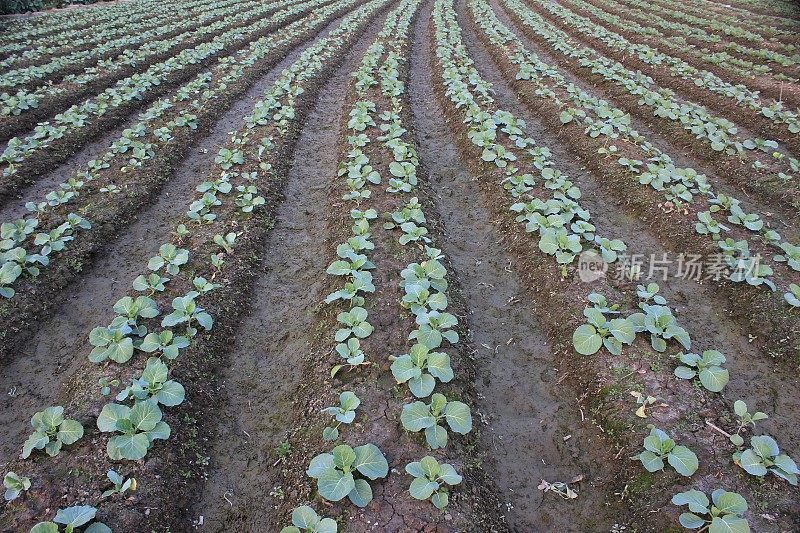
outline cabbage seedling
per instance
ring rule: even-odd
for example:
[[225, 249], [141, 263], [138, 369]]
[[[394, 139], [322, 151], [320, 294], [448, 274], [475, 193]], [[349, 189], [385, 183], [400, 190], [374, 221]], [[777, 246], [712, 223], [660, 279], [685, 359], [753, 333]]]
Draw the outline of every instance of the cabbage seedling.
[[644, 439], [645, 450], [633, 458], [640, 460], [645, 468], [650, 472], [656, 472], [665, 468], [664, 459], [681, 475], [689, 477], [697, 470], [699, 463], [696, 455], [687, 447], [678, 445], [663, 431], [652, 426], [649, 436]]
[[102, 432], [121, 433], [110, 438], [107, 445], [107, 452], [110, 458], [114, 460], [126, 459], [133, 460], [143, 459], [155, 439], [166, 439], [170, 437], [170, 427], [162, 419], [162, 413], [157, 404], [151, 400], [146, 400], [135, 404], [132, 408], [119, 404], [105, 404], [97, 420], [97, 427]]
[[109, 359], [118, 363], [125, 363], [133, 356], [134, 348], [133, 342], [131, 338], [127, 336], [132, 332], [132, 328], [128, 325], [126, 320], [121, 320], [115, 319], [111, 326], [94, 328], [90, 333], [89, 340], [94, 347], [88, 357], [91, 362], [99, 363]]
[[635, 338], [635, 332], [632, 324], [627, 318], [615, 318], [608, 321], [602, 311], [595, 307], [584, 309], [583, 313], [589, 323], [581, 325], [574, 331], [572, 340], [575, 350], [581, 355], [591, 355], [597, 353], [603, 345], [612, 355], [621, 355], [623, 344], [630, 345]]
[[140, 378], [133, 380], [131, 384], [120, 392], [116, 397], [116, 401], [124, 401], [130, 398], [136, 401], [150, 400], [168, 407], [179, 405], [185, 399], [185, 388], [176, 381], [167, 379], [169, 371], [166, 365], [158, 358], [151, 357], [148, 360]]
[[[41, 522], [37, 524], [31, 529], [30, 533], [59, 533], [59, 524], [65, 525], [64, 533], [73, 533], [76, 528], [86, 525], [95, 518], [97, 509], [90, 506], [80, 505], [58, 510], [53, 521]], [[109, 527], [100, 522], [94, 522], [84, 529], [84, 533], [110, 533], [113, 531]]]
[[133, 289], [140, 292], [147, 292], [147, 296], [151, 296], [157, 292], [161, 292], [165, 290], [165, 285], [170, 279], [157, 275], [159, 274], [152, 273], [147, 276], [141, 275], [134, 279], [132, 286]]
[[447, 507], [449, 499], [446, 485], [455, 485], [461, 483], [463, 478], [458, 474], [453, 466], [447, 463], [439, 464], [432, 456], [426, 456], [418, 462], [412, 462], [406, 465], [406, 472], [414, 477], [409, 490], [412, 497], [419, 500], [430, 500], [437, 509], [443, 510]]
[[121, 475], [112, 469], [107, 471], [107, 477], [114, 486], [111, 489], [105, 490], [100, 497], [105, 498], [117, 494], [124, 494], [127, 490], [135, 491], [137, 486], [135, 478], [130, 478], [126, 479]]
[[139, 318], [147, 319], [157, 317], [159, 312], [156, 302], [150, 298], [145, 296], [138, 296], [135, 300], [129, 296], [125, 296], [119, 300], [114, 304], [113, 309], [119, 316], [120, 319], [117, 323], [117, 328], [123, 321], [139, 336], [145, 336], [147, 332], [145, 325], [138, 325]]
[[352, 336], [361, 339], [368, 337], [373, 332], [374, 328], [367, 320], [368, 313], [363, 307], [355, 307], [348, 312], [342, 312], [337, 315], [337, 320], [345, 326], [337, 330], [335, 334], [335, 340], [342, 343]]
[[333, 377], [345, 366], [355, 367], [361, 365], [366, 365], [371, 364], [365, 360], [365, 353], [361, 350], [359, 338], [351, 337], [345, 342], [343, 342], [336, 345], [335, 349], [339, 356], [346, 360], [347, 365], [341, 364], [335, 365], [331, 371], [331, 377]]
[[627, 318], [632, 323], [635, 332], [649, 332], [651, 336], [651, 345], [653, 349], [659, 352], [666, 352], [667, 344], [666, 340], [674, 338], [687, 350], [691, 348], [691, 341], [689, 336], [685, 329], [677, 325], [677, 321], [673, 315], [669, 307], [662, 305], [655, 305], [641, 304], [645, 313], [635, 313]]
[[187, 263], [189, 258], [189, 251], [184, 249], [179, 249], [170, 243], [161, 245], [158, 255], [151, 258], [148, 263], [148, 268], [153, 271], [157, 271], [166, 266], [166, 270], [169, 274], [174, 276], [178, 274], [181, 266]]
[[190, 291], [187, 295], [173, 299], [172, 306], [174, 311], [162, 319], [161, 327], [172, 327], [179, 324], [186, 324], [186, 334], [190, 337], [194, 337], [197, 333], [197, 329], [192, 325], [196, 322], [207, 331], [211, 330], [213, 326], [213, 319], [210, 314], [196, 304], [195, 299], [198, 293], [194, 291]]
[[688, 505], [690, 512], [684, 512], [679, 517], [680, 524], [687, 529], [707, 529], [708, 533], [749, 533], [750, 529], [747, 521], [741, 517], [747, 510], [747, 503], [741, 495], [721, 489], [716, 489], [712, 494], [713, 505], [710, 505], [709, 499], [703, 492], [696, 490], [691, 490], [679, 493], [672, 497], [672, 504], [679, 506]]
[[748, 425], [752, 425], [755, 429], [755, 423], [768, 418], [766, 414], [762, 412], [749, 413], [746, 403], [741, 400], [734, 401], [734, 412], [739, 419], [738, 423], [739, 425], [736, 432], [730, 436], [730, 440], [735, 446], [740, 447], [744, 444], [744, 440], [741, 435], [741, 433]]
[[7, 501], [11, 501], [17, 498], [21, 493], [30, 489], [31, 485], [30, 479], [28, 477], [20, 476], [11, 470], [4, 476], [3, 483], [5, 489], [4, 499]]
[[18, 264], [10, 261], [3, 264], [0, 268], [0, 296], [9, 299], [15, 295], [15, 290], [9, 286], [17, 280], [22, 273], [22, 267]]
[[281, 529], [280, 533], [299, 533], [303, 532], [314, 533], [337, 533], [338, 527], [336, 521], [330, 518], [321, 518], [310, 506], [301, 506], [293, 510], [292, 515], [292, 526], [288, 526]]
[[395, 358], [391, 366], [392, 373], [398, 383], [407, 383], [413, 395], [418, 398], [423, 398], [429, 396], [435, 388], [435, 378], [445, 383], [450, 382], [454, 376], [450, 363], [450, 358], [447, 353], [439, 352], [430, 352], [425, 345], [417, 343], [413, 345], [408, 353]]
[[725, 356], [717, 350], [705, 350], [702, 356], [692, 353], [681, 353], [676, 356], [683, 364], [675, 369], [674, 373], [678, 378], [690, 380], [697, 377], [704, 388], [712, 392], [720, 392], [729, 381], [729, 371], [720, 366], [726, 362]]
[[332, 406], [321, 410], [321, 412], [334, 416], [337, 423], [334, 427], [325, 427], [323, 431], [323, 439], [327, 441], [332, 441], [338, 439], [339, 435], [339, 426], [342, 424], [349, 424], [353, 422], [355, 418], [355, 411], [361, 402], [355, 393], [348, 391], [344, 391], [339, 396], [340, 402], [339, 406]]
[[171, 330], [164, 330], [159, 333], [149, 333], [142, 341], [138, 348], [140, 350], [149, 353], [161, 352], [162, 356], [172, 360], [177, 358], [179, 354], [179, 350], [188, 347], [191, 341], [186, 337], [182, 336], [175, 336]]
[[795, 462], [787, 455], [781, 454], [777, 442], [771, 437], [767, 435], [751, 437], [751, 448], [735, 453], [733, 457], [734, 462], [740, 466], [748, 473], [752, 475], [762, 477], [770, 472], [786, 480], [792, 485], [797, 485], [797, 476], [800, 472]]
[[222, 247], [227, 254], [232, 253], [237, 235], [236, 233], [230, 232], [224, 236], [220, 234], [215, 235], [213, 239], [214, 243]]
[[420, 327], [409, 334], [409, 340], [415, 339], [430, 349], [438, 348], [441, 344], [443, 339], [447, 339], [452, 344], [456, 344], [459, 340], [459, 336], [457, 332], [451, 329], [457, 325], [457, 321], [456, 317], [449, 313], [443, 313], [434, 310], [427, 312], [418, 314], [415, 319], [415, 323]]
[[416, 432], [424, 429], [427, 443], [433, 449], [442, 448], [447, 444], [448, 436], [446, 429], [440, 423], [446, 422], [452, 431], [463, 435], [472, 430], [472, 420], [470, 408], [465, 404], [459, 401], [448, 401], [444, 395], [436, 393], [432, 395], [430, 404], [426, 404], [420, 401], [416, 401], [403, 407], [401, 415], [401, 423], [406, 430]]
[[56, 456], [60, 451], [63, 445], [69, 445], [77, 441], [83, 436], [84, 428], [78, 421], [64, 418], [63, 414], [64, 408], [60, 406], [55, 406], [36, 413], [30, 421], [34, 431], [24, 443], [21, 458], [24, 459], [28, 458], [34, 449], [43, 449], [50, 456]]
[[317, 479], [317, 486], [319, 494], [324, 498], [331, 501], [339, 501], [347, 496], [357, 507], [365, 507], [372, 499], [372, 490], [368, 482], [364, 479], [354, 477], [357, 472], [371, 480], [385, 477], [388, 473], [388, 462], [378, 447], [373, 444], [367, 444], [354, 448], [344, 444], [334, 447], [331, 453], [325, 453], [318, 455], [311, 460], [307, 473], [311, 477]]

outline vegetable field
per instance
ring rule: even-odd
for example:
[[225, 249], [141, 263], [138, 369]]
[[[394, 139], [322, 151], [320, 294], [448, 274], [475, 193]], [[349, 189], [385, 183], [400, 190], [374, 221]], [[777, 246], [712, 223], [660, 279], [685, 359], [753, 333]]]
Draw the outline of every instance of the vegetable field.
[[786, 532], [800, 528], [800, 5], [786, 0], [258, 0], [129, 0], [0, 18], [0, 459], [4, 488], [0, 532], [489, 532]]

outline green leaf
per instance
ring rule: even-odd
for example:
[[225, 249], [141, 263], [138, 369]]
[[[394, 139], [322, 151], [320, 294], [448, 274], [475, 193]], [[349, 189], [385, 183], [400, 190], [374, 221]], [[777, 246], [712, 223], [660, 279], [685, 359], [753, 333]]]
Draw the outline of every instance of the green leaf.
[[157, 404], [153, 401], [147, 400], [135, 404], [131, 409], [128, 418], [136, 429], [140, 431], [151, 431], [161, 419], [163, 415]]
[[709, 533], [749, 533], [750, 529], [747, 521], [741, 518], [730, 515], [722, 517], [714, 517], [709, 529]]
[[409, 491], [412, 497], [419, 500], [426, 500], [439, 488], [439, 484], [422, 477], [417, 477], [411, 482]]
[[343, 444], [335, 447], [332, 451], [333, 460], [334, 466], [343, 470], [349, 470], [353, 464], [357, 457], [355, 452], [350, 446]]
[[706, 494], [701, 491], [695, 489], [676, 494], [672, 498], [672, 503], [677, 506], [688, 505], [690, 510], [695, 513], [708, 514], [709, 512], [708, 506], [710, 502]]
[[354, 483], [355, 485], [348, 495], [351, 502], [355, 505], [362, 508], [366, 506], [373, 498], [373, 493], [368, 481], [361, 479], [355, 479]]
[[712, 392], [720, 392], [729, 381], [729, 371], [717, 366], [714, 366], [701, 370], [699, 376], [702, 385], [708, 390]]
[[640, 453], [638, 457], [641, 462], [646, 469], [650, 472], [655, 472], [664, 469], [664, 463], [662, 459], [651, 451], [647, 450]]
[[751, 438], [751, 445], [754, 452], [763, 459], [766, 459], [778, 455], [780, 451], [776, 441], [768, 435], [763, 435], [761, 436], [756, 436]]
[[682, 513], [679, 517], [679, 521], [682, 526], [688, 529], [699, 529], [705, 524], [705, 520], [698, 516], [692, 513]]
[[763, 462], [762, 458], [757, 455], [753, 450], [749, 449], [743, 451], [739, 459], [740, 466], [749, 474], [757, 476], [763, 476], [767, 474], [767, 469]]
[[472, 428], [472, 419], [469, 407], [465, 404], [459, 401], [447, 402], [443, 413], [448, 424], [453, 431], [460, 434], [467, 434]]
[[58, 533], [58, 525], [52, 522], [41, 522], [35, 525], [30, 531], [30, 533]]
[[599, 351], [602, 345], [602, 338], [597, 332], [594, 326], [587, 324], [583, 324], [576, 329], [573, 335], [572, 341], [575, 349], [579, 354], [586, 355], [591, 355]]
[[697, 469], [699, 465], [697, 456], [690, 450], [684, 446], [678, 446], [680, 445], [674, 447], [667, 457], [668, 463], [680, 474], [687, 477], [692, 475]]
[[445, 491], [441, 491], [432, 495], [431, 500], [434, 506], [438, 509], [443, 510], [447, 507], [449, 500], [448, 493]]
[[373, 480], [379, 478], [385, 477], [388, 473], [388, 463], [385, 457], [378, 447], [370, 443], [354, 448], [355, 456], [355, 460], [351, 466], [365, 476]]
[[146, 455], [150, 445], [150, 441], [148, 437], [144, 432], [132, 435], [128, 434], [114, 436], [109, 441], [107, 447], [107, 451], [110, 458], [116, 460], [122, 459], [137, 460], [142, 459]]
[[731, 514], [740, 515], [746, 512], [748, 507], [745, 499], [740, 494], [725, 491], [719, 494], [714, 500], [715, 506], [724, 514]]
[[318, 477], [318, 489], [321, 496], [331, 501], [339, 501], [348, 495], [355, 487], [355, 481], [351, 473], [346, 474], [339, 470], [331, 468], [327, 470]]
[[57, 435], [58, 439], [65, 444], [69, 445], [75, 442], [83, 436], [84, 432], [84, 428], [78, 421], [72, 420], [64, 420], [60, 425]]
[[409, 431], [415, 432], [432, 426], [436, 423], [436, 419], [432, 416], [429, 407], [422, 402], [417, 401], [404, 406], [401, 415], [401, 421], [404, 428]]
[[94, 519], [97, 509], [90, 506], [74, 506], [67, 508], [58, 510], [54, 520], [56, 523], [78, 527], [83, 525]]
[[447, 445], [448, 437], [447, 431], [441, 425], [434, 425], [425, 429], [425, 433], [426, 441], [431, 448], [434, 449], [442, 448]]

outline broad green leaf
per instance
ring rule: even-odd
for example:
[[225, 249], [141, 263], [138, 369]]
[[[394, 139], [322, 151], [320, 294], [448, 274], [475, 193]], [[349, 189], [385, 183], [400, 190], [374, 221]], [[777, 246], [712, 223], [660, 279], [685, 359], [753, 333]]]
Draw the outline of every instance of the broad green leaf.
[[741, 518], [730, 515], [722, 517], [714, 517], [709, 529], [709, 533], [749, 533], [750, 529], [747, 521]]
[[426, 441], [431, 448], [434, 449], [442, 448], [447, 445], [448, 437], [447, 431], [441, 425], [434, 425], [425, 429], [425, 433]]
[[685, 492], [679, 493], [672, 497], [672, 503], [677, 506], [688, 505], [690, 510], [695, 513], [705, 514], [709, 513], [708, 505], [710, 503], [706, 494], [698, 490], [690, 490]]
[[366, 505], [371, 501], [373, 497], [372, 489], [367, 481], [362, 479], [355, 479], [354, 482], [355, 485], [348, 495], [351, 502], [355, 505], [362, 508], [367, 506]]
[[332, 451], [334, 466], [343, 470], [350, 469], [357, 457], [355, 451], [350, 446], [343, 444], [335, 447]]
[[382, 452], [373, 444], [370, 443], [354, 448], [355, 456], [355, 460], [352, 464], [352, 467], [368, 478], [375, 479], [385, 477], [388, 473], [388, 463]]
[[432, 426], [436, 423], [436, 419], [432, 416], [429, 407], [422, 402], [417, 401], [404, 406], [401, 415], [401, 420], [403, 427], [409, 431], [415, 432]]
[[679, 517], [679, 521], [682, 526], [688, 529], [699, 529], [705, 524], [705, 520], [698, 516], [692, 513], [682, 513]]
[[667, 458], [668, 463], [680, 474], [687, 477], [692, 475], [697, 469], [699, 464], [696, 454], [684, 446], [675, 446], [668, 455]]
[[767, 469], [763, 462], [762, 458], [760, 457], [750, 449], [743, 451], [740, 457], [739, 462], [740, 466], [747, 472], [752, 475], [759, 476], [763, 476], [767, 474]]
[[727, 369], [723, 369], [717, 366], [714, 366], [701, 370], [699, 377], [702, 385], [708, 390], [712, 392], [720, 392], [729, 381], [729, 372]]
[[300, 506], [292, 511], [292, 523], [299, 528], [311, 529], [315, 527], [319, 521], [319, 516], [310, 506]]
[[574, 348], [579, 354], [586, 355], [591, 355], [599, 351], [602, 345], [602, 338], [597, 332], [594, 326], [587, 324], [583, 324], [576, 329], [572, 339]]
[[163, 416], [161, 411], [155, 402], [149, 400], [136, 403], [132, 408], [128, 418], [136, 429], [140, 431], [149, 431], [153, 429]]
[[351, 473], [346, 474], [339, 470], [331, 468], [327, 470], [320, 475], [318, 479], [318, 489], [321, 496], [331, 501], [339, 501], [348, 495], [355, 488], [355, 481]]
[[146, 434], [142, 433], [131, 435], [127, 434], [110, 437], [107, 447], [107, 451], [110, 458], [116, 460], [122, 459], [137, 460], [142, 459], [146, 455], [150, 445], [150, 441]]
[[460, 434], [467, 434], [472, 428], [472, 419], [469, 407], [464, 403], [457, 401], [447, 402], [443, 413], [448, 424], [453, 431]]
[[723, 492], [714, 499], [715, 506], [724, 514], [731, 514], [740, 515], [746, 512], [747, 508], [746, 500], [739, 494], [731, 492]]
[[60, 424], [57, 436], [59, 440], [68, 445], [74, 443], [84, 435], [84, 427], [78, 422], [74, 420], [65, 420]]
[[647, 450], [640, 453], [638, 457], [641, 462], [646, 469], [650, 472], [655, 472], [661, 470], [663, 470], [664, 466], [663, 460], [658, 456], [652, 452]]
[[59, 509], [54, 519], [56, 523], [78, 527], [83, 525], [94, 519], [97, 509], [90, 506], [74, 506], [63, 509]]
[[426, 500], [439, 488], [439, 484], [422, 477], [417, 477], [410, 483], [410, 493], [413, 498], [420, 500]]

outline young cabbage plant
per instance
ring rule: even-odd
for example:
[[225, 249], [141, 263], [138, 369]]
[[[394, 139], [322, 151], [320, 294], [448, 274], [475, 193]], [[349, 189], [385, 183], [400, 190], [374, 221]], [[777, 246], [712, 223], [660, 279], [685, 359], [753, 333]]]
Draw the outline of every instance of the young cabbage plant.
[[201, 276], [196, 276], [192, 279], [192, 283], [196, 291], [199, 295], [205, 294], [220, 287], [220, 285], [212, 282]]
[[679, 493], [672, 497], [672, 503], [677, 506], [688, 505], [689, 511], [682, 513], [679, 517], [680, 524], [687, 529], [697, 529], [711, 533], [750, 533], [749, 523], [741, 516], [747, 511], [747, 504], [744, 498], [737, 493], [726, 491], [722, 489], [712, 491], [712, 505], [705, 493], [697, 490], [691, 490]]
[[638, 459], [650, 473], [665, 469], [664, 459], [681, 475], [689, 477], [697, 470], [699, 463], [696, 455], [687, 447], [678, 445], [663, 431], [652, 426], [649, 436], [644, 439], [644, 448], [646, 449], [632, 459]]
[[145, 456], [155, 440], [159, 439], [166, 440], [170, 435], [170, 426], [162, 420], [162, 413], [157, 404], [150, 399], [136, 403], [133, 407], [111, 403], [104, 406], [97, 420], [97, 427], [101, 432], [120, 433], [110, 438], [107, 445], [107, 452], [110, 458], [114, 460], [126, 459], [133, 460], [140, 460]]
[[23, 271], [21, 266], [14, 262], [9, 261], [2, 264], [0, 268], [0, 296], [11, 300], [15, 294], [15, 290], [10, 287], [21, 275]]
[[355, 477], [356, 474], [360, 474], [371, 480], [385, 477], [388, 473], [388, 462], [378, 447], [371, 443], [353, 448], [344, 444], [335, 447], [331, 453], [322, 453], [311, 460], [307, 473], [311, 477], [317, 479], [317, 486], [319, 494], [327, 500], [336, 502], [348, 497], [352, 503], [359, 507], [364, 507], [373, 499], [372, 490], [368, 482], [364, 479]]
[[331, 371], [331, 377], [333, 378], [343, 367], [348, 366], [351, 368], [361, 365], [369, 365], [370, 363], [366, 360], [366, 356], [361, 348], [359, 339], [355, 337], [351, 337], [345, 342], [341, 342], [336, 345], [335, 350], [339, 356], [345, 360], [346, 364], [336, 364]]
[[431, 352], [425, 345], [417, 343], [412, 346], [408, 354], [404, 354], [398, 357], [393, 357], [391, 368], [392, 374], [398, 383], [407, 383], [413, 395], [418, 398], [425, 398], [433, 392], [437, 379], [444, 383], [450, 382], [454, 376], [450, 363], [450, 358], [448, 354], [443, 352]]
[[148, 264], [148, 268], [153, 271], [157, 271], [165, 267], [169, 274], [174, 276], [178, 274], [181, 266], [187, 263], [189, 258], [189, 251], [185, 249], [179, 249], [170, 243], [161, 245], [159, 249], [159, 255], [150, 258]]
[[150, 333], [144, 337], [138, 349], [147, 353], [160, 353], [160, 355], [168, 359], [173, 360], [177, 358], [180, 350], [189, 346], [190, 342], [189, 338], [184, 336], [175, 336], [171, 330], [164, 330], [159, 333]]
[[400, 225], [400, 228], [403, 232], [399, 239], [400, 244], [404, 245], [409, 243], [422, 241], [424, 243], [430, 243], [431, 239], [427, 237], [428, 231], [424, 226], [419, 226], [413, 222], [406, 222]]
[[144, 296], [139, 296], [134, 299], [128, 295], [116, 301], [112, 309], [119, 315], [120, 321], [124, 320], [127, 325], [131, 328], [132, 332], [141, 337], [147, 335], [147, 328], [143, 325], [138, 324], [139, 319], [147, 319], [157, 317], [159, 312], [156, 302], [151, 298]]
[[213, 326], [213, 320], [212, 316], [196, 303], [195, 299], [198, 295], [196, 291], [191, 291], [184, 296], [173, 299], [172, 306], [174, 311], [163, 318], [161, 325], [163, 327], [172, 327], [181, 324], [185, 324], [185, 331], [187, 336], [193, 337], [197, 334], [197, 330], [193, 324], [197, 323], [206, 331], [210, 331]]
[[132, 328], [128, 325], [125, 319], [119, 320], [115, 319], [111, 326], [94, 328], [90, 333], [89, 338], [90, 344], [94, 347], [88, 357], [91, 362], [98, 363], [109, 360], [122, 364], [130, 360], [134, 352], [134, 347], [133, 340], [128, 335], [132, 332]]
[[30, 533], [58, 533], [63, 530], [59, 529], [59, 524], [65, 526], [63, 533], [73, 533], [78, 528], [89, 524], [83, 531], [83, 533], [112, 533], [112, 530], [102, 522], [95, 522], [88, 524], [95, 519], [97, 509], [93, 507], [84, 505], [80, 505], [58, 510], [53, 521], [41, 522], [35, 525], [30, 531]]
[[774, 260], [778, 262], [786, 262], [791, 269], [795, 271], [800, 271], [800, 247], [787, 242], [783, 242], [779, 245], [784, 253], [779, 255], [774, 256]]
[[442, 344], [443, 338], [452, 344], [456, 344], [459, 340], [459, 334], [453, 329], [458, 323], [456, 317], [449, 313], [444, 313], [434, 310], [416, 315], [415, 322], [419, 327], [410, 333], [408, 339], [415, 340], [430, 349], [438, 348]]
[[292, 526], [287, 526], [281, 529], [279, 533], [337, 533], [338, 529], [336, 521], [331, 518], [321, 518], [310, 506], [301, 506], [294, 509], [292, 513]]
[[213, 242], [223, 248], [225, 253], [230, 254], [233, 252], [235, 241], [238, 234], [231, 232], [224, 236], [220, 234], [215, 235], [213, 238]]
[[332, 427], [325, 427], [323, 431], [323, 439], [327, 441], [333, 441], [339, 438], [339, 428], [341, 424], [349, 424], [353, 422], [356, 414], [355, 411], [361, 402], [357, 395], [351, 391], [344, 391], [339, 396], [340, 402], [338, 406], [333, 406], [322, 409], [320, 412], [332, 415], [336, 421], [336, 425]]
[[17, 498], [25, 491], [29, 490], [31, 486], [31, 482], [29, 478], [24, 476], [21, 476], [12, 471], [10, 471], [4, 476], [3, 483], [5, 490], [4, 499], [7, 501], [11, 501]]
[[401, 415], [401, 423], [406, 430], [416, 432], [424, 430], [427, 443], [433, 449], [443, 448], [447, 443], [448, 434], [444, 426], [445, 421], [452, 431], [462, 435], [468, 433], [472, 428], [472, 420], [470, 408], [465, 404], [459, 401], [448, 401], [444, 395], [437, 393], [432, 395], [430, 404], [426, 404], [420, 401], [416, 401], [403, 407]]
[[655, 283], [649, 283], [647, 286], [643, 285], [637, 285], [637, 296], [644, 303], [640, 303], [640, 308], [644, 309], [644, 305], [652, 303], [659, 305], [666, 305], [667, 303], [666, 299], [662, 296], [657, 294], [660, 289], [659, 285]]
[[733, 458], [734, 462], [751, 475], [762, 477], [770, 472], [787, 481], [792, 485], [797, 486], [797, 476], [800, 472], [795, 462], [787, 454], [781, 454], [777, 442], [769, 435], [751, 436], [751, 447], [743, 451], [734, 453]]
[[337, 321], [344, 326], [336, 331], [335, 336], [335, 340], [340, 343], [346, 341], [352, 336], [361, 339], [368, 337], [373, 332], [374, 328], [367, 320], [368, 314], [365, 308], [359, 307], [355, 307], [348, 312], [340, 312], [337, 316]]
[[725, 356], [720, 352], [716, 350], [705, 350], [701, 356], [693, 353], [679, 353], [676, 357], [683, 365], [678, 366], [673, 373], [679, 378], [691, 380], [697, 377], [704, 388], [712, 392], [721, 392], [729, 380], [729, 371], [720, 366], [726, 362]]
[[[790, 284], [789, 288], [789, 292], [784, 293], [784, 298], [787, 303], [791, 306], [796, 308], [800, 306], [800, 285], [794, 284]], [[0, 292], [3, 290], [0, 288]]]
[[406, 465], [405, 469], [407, 473], [414, 477], [409, 489], [411, 496], [419, 500], [430, 500], [437, 509], [444, 510], [447, 506], [449, 501], [447, 485], [456, 485], [462, 482], [462, 476], [458, 475], [455, 469], [452, 465], [445, 463], [440, 464], [436, 459], [427, 455], [418, 462], [412, 462]]
[[628, 317], [636, 333], [643, 332], [649, 332], [651, 337], [651, 345], [657, 352], [664, 352], [667, 348], [667, 340], [675, 339], [687, 350], [691, 348], [691, 340], [685, 329], [679, 326], [670, 308], [664, 305], [657, 305], [641, 304], [645, 313], [634, 313]]
[[621, 355], [623, 343], [629, 345], [635, 340], [635, 332], [632, 324], [627, 318], [615, 318], [608, 320], [600, 309], [596, 307], [584, 309], [584, 316], [588, 319], [588, 324], [583, 324], [574, 331], [572, 340], [575, 350], [581, 355], [592, 355], [596, 353], [604, 346], [612, 355]]
[[740, 447], [744, 444], [744, 440], [741, 434], [750, 424], [755, 429], [756, 422], [767, 419], [768, 417], [765, 413], [761, 412], [749, 413], [746, 403], [741, 400], [734, 401], [734, 414], [739, 418], [737, 431], [730, 436], [730, 440], [735, 446]]
[[401, 301], [402, 306], [411, 310], [414, 315], [422, 314], [430, 310], [437, 311], [444, 311], [448, 305], [448, 301], [446, 295], [441, 292], [431, 292], [429, 289], [417, 284], [404, 284], [405, 293]]
[[34, 431], [24, 443], [21, 458], [24, 459], [28, 458], [34, 449], [42, 449], [50, 456], [56, 456], [60, 451], [63, 445], [71, 445], [84, 435], [84, 428], [78, 421], [64, 418], [63, 414], [64, 408], [60, 406], [49, 407], [43, 411], [35, 413], [30, 422]]
[[406, 288], [412, 285], [418, 286], [422, 289], [433, 289], [442, 293], [447, 290], [448, 284], [445, 278], [447, 271], [440, 261], [434, 258], [423, 262], [421, 264], [415, 263], [410, 264], [400, 272], [402, 280], [400, 284], [401, 288]]
[[168, 278], [162, 277], [155, 273], [152, 273], [147, 276], [141, 275], [134, 279], [132, 286], [135, 291], [142, 292], [146, 292], [147, 296], [151, 296], [157, 292], [163, 292], [165, 289], [165, 284], [171, 280]]
[[148, 360], [140, 378], [133, 380], [129, 386], [124, 389], [116, 396], [116, 400], [121, 402], [132, 398], [137, 402], [147, 400], [169, 407], [181, 404], [185, 398], [185, 388], [176, 381], [167, 379], [169, 371], [165, 363], [158, 358], [151, 357]]
[[106, 498], [118, 494], [123, 495], [127, 490], [135, 491], [137, 486], [136, 479], [131, 477], [126, 479], [114, 470], [110, 469], [107, 473], [107, 477], [113, 485], [112, 489], [107, 489], [102, 493], [101, 498]]

